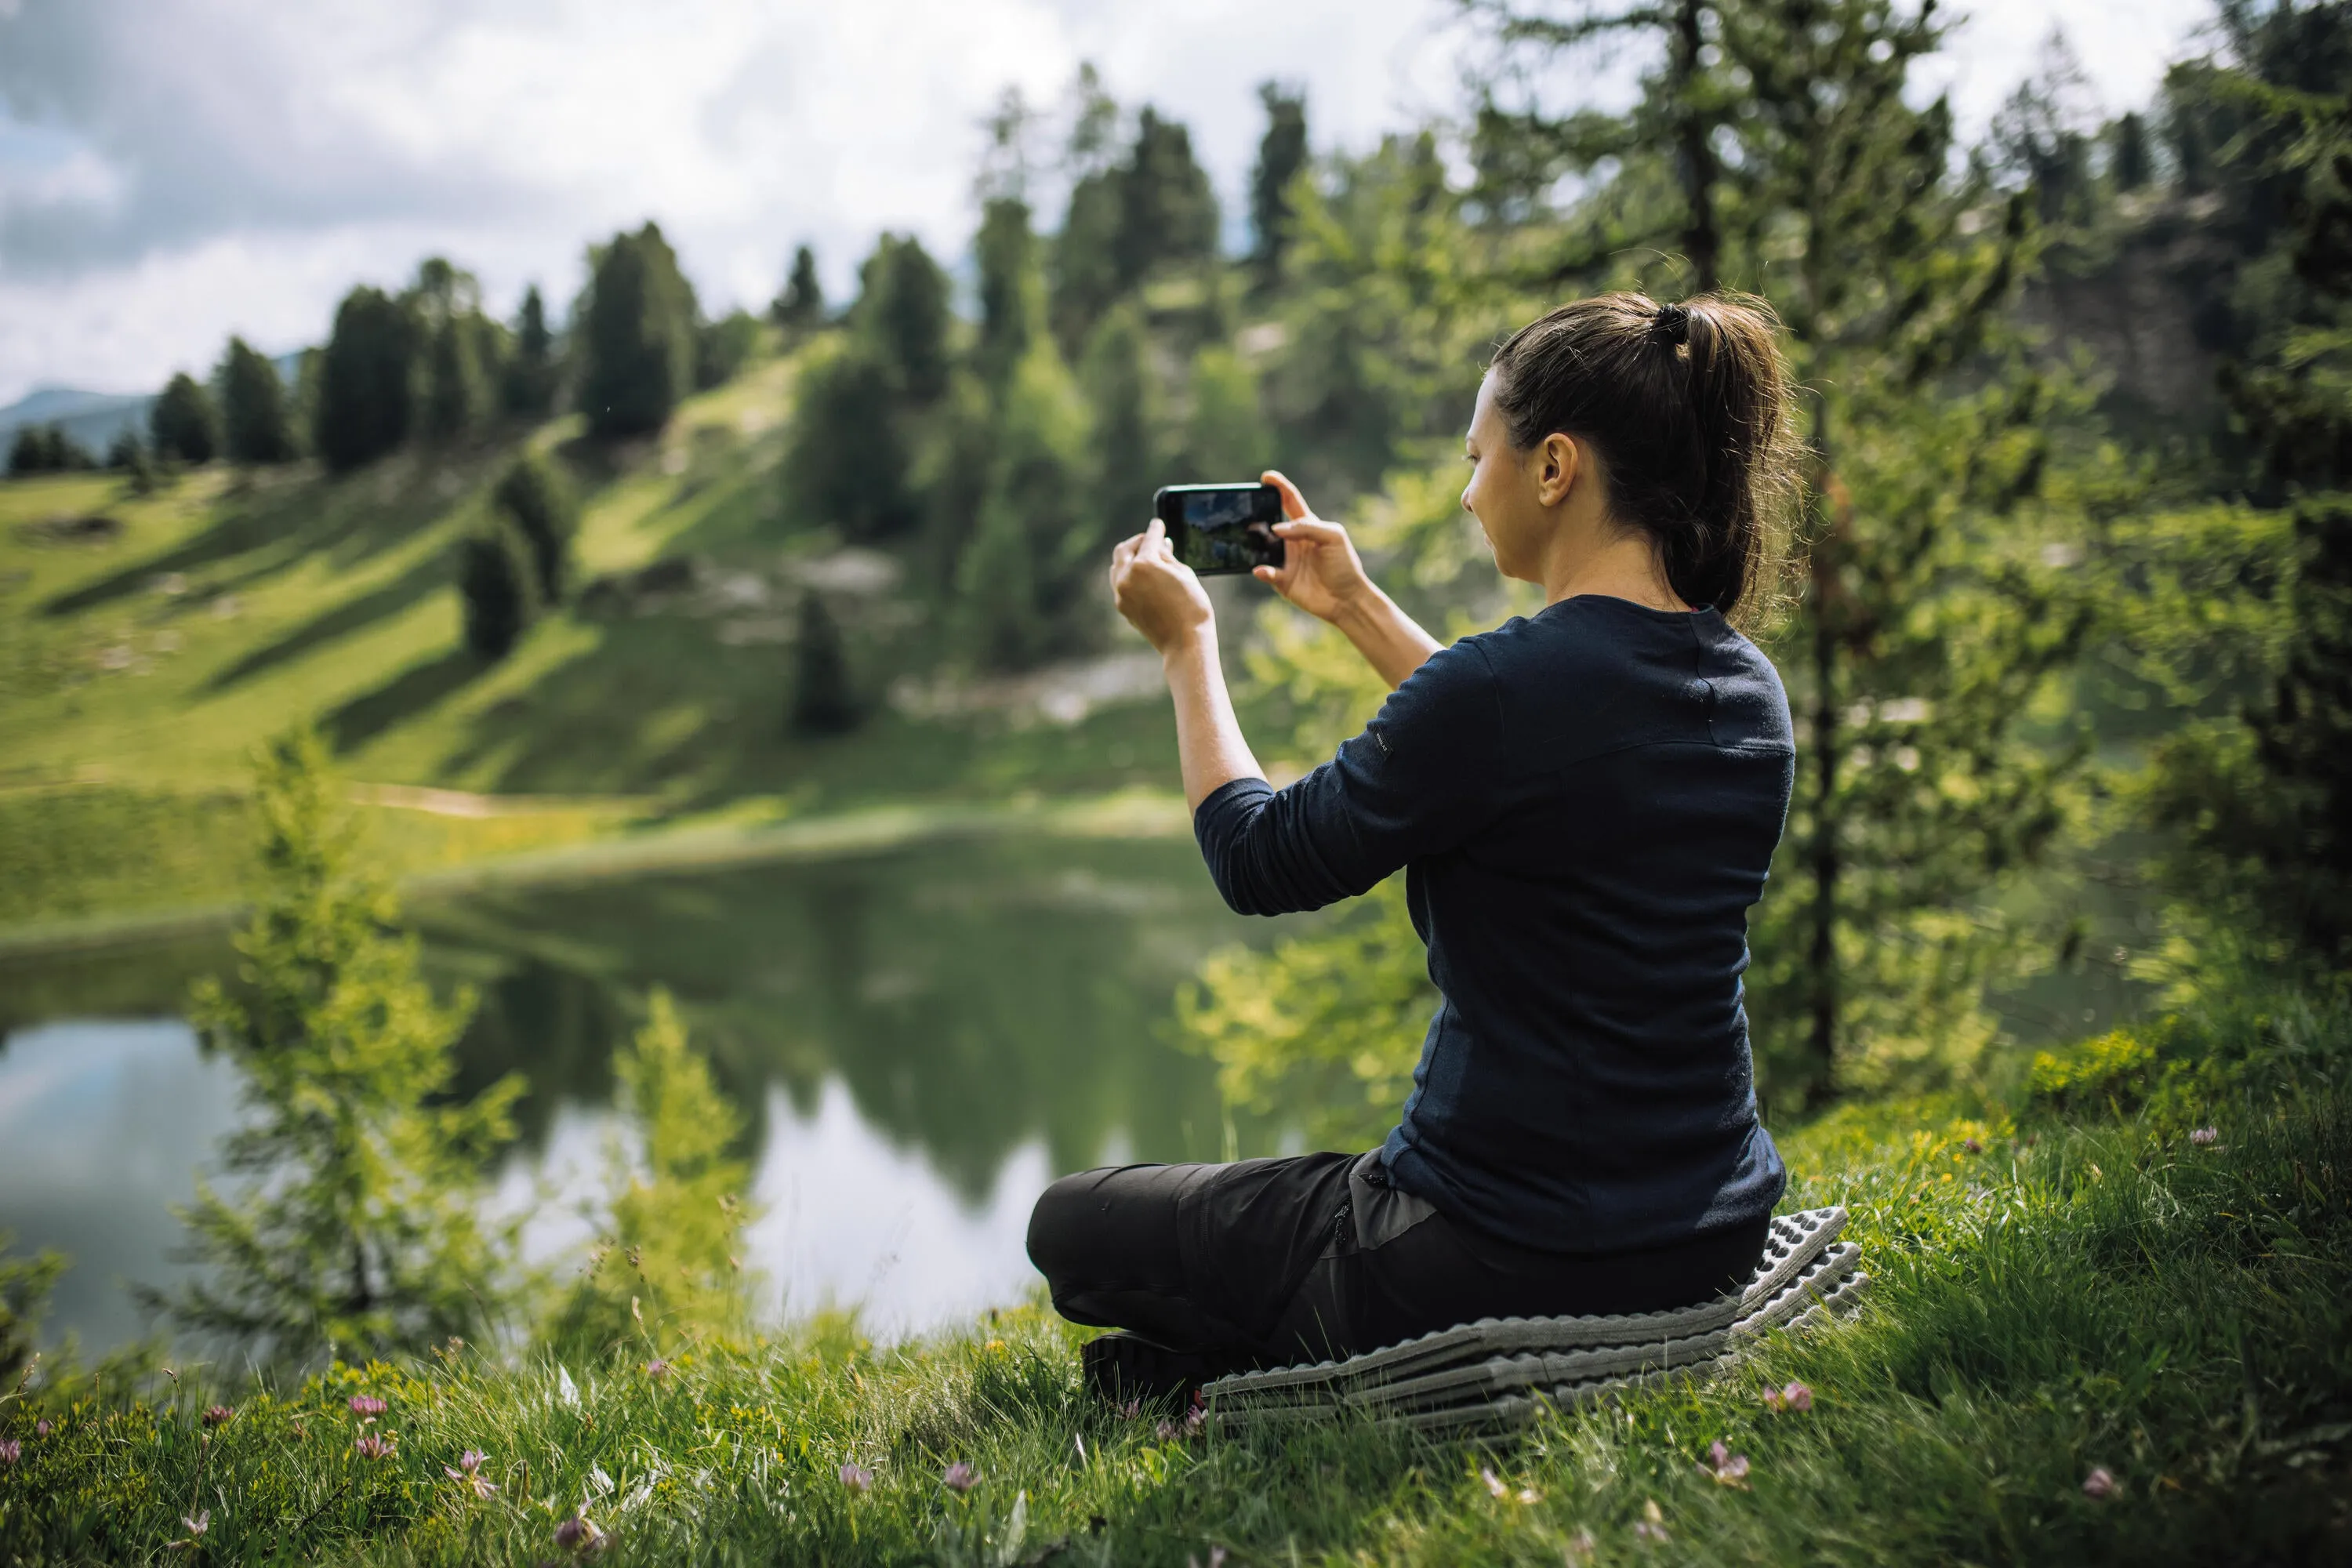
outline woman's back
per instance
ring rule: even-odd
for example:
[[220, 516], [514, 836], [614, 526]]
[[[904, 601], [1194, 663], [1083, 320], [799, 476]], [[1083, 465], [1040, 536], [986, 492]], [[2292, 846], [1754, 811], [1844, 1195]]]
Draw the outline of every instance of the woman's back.
[[1196, 824], [1220, 888], [1237, 909], [1270, 914], [1353, 896], [1405, 865], [1410, 906], [1444, 1000], [1426, 1035], [1412, 1095], [1383, 1151], [1396, 1183], [1496, 1240], [1552, 1252], [1607, 1251], [1655, 1246], [1767, 1215], [1785, 1183], [1777, 1153], [1756, 1120], [1741, 992], [1747, 910], [1759, 896], [1788, 805], [1794, 756], [1786, 699], [1769, 662], [1713, 611], [1664, 612], [1601, 595], [1572, 597], [1434, 654], [1333, 761], [1279, 794], [1241, 780], [1204, 803]]

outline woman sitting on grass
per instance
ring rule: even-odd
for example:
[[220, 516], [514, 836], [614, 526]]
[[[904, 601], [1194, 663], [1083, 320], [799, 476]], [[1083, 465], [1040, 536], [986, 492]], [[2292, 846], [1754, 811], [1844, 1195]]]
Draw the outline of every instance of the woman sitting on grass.
[[1761, 306], [1711, 295], [1677, 306], [1622, 293], [1562, 306], [1509, 338], [1484, 377], [1465, 443], [1473, 472], [1463, 494], [1505, 575], [1541, 585], [1545, 608], [1444, 648], [1370, 582], [1343, 528], [1317, 518], [1284, 477], [1286, 564], [1255, 572], [1292, 603], [1340, 629], [1394, 689], [1377, 717], [1328, 763], [1284, 790], [1270, 787], [1240, 731], [1220, 670], [1212, 603], [1155, 522], [1115, 549], [1109, 578], [1118, 611], [1160, 651], [1175, 702], [1183, 785], [1212, 877], [1234, 910], [1261, 915], [1314, 909], [1364, 893], [1399, 868], [1440, 997], [1398, 1125], [1376, 1152], [1089, 1171], [1055, 1182], [1033, 1213], [1027, 1247], [1066, 1318], [1122, 1330], [1086, 1347], [1089, 1381], [1111, 1398], [1173, 1394], [1240, 1367], [1343, 1356], [1483, 1317], [1637, 1312], [1693, 1305], [1741, 1284], [1758, 1264], [1786, 1173], [1757, 1112], [1742, 994], [1746, 914], [1761, 891], [1790, 797], [1795, 752], [1786, 697], [1773, 667], [1730, 619], [1769, 597], [1792, 468], [1789, 392], [1771, 320]]

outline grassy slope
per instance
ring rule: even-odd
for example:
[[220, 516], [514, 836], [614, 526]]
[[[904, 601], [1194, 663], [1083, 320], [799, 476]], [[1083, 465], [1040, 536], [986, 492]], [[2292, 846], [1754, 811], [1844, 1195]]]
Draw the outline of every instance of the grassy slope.
[[[845, 740], [809, 741], [788, 734], [789, 650], [773, 645], [727, 646], [713, 617], [689, 613], [553, 616], [505, 664], [484, 669], [462, 651], [447, 551], [481, 513], [509, 447], [447, 454], [409, 451], [341, 480], [300, 468], [251, 477], [201, 470], [155, 496], [136, 499], [107, 475], [0, 481], [0, 928], [220, 901], [239, 891], [248, 836], [236, 811], [251, 746], [299, 716], [323, 721], [354, 779], [539, 797], [493, 817], [437, 816], [395, 806], [371, 807], [394, 863], [409, 871], [566, 844], [764, 798], [768, 816], [887, 799], [961, 800], [1163, 784], [1170, 722], [1158, 704], [1109, 709], [1074, 727], [910, 721], [887, 710]], [[658, 443], [608, 455], [571, 448], [590, 493], [579, 548], [583, 576], [629, 571], [667, 553], [759, 569], [823, 543], [781, 517], [775, 470], [792, 364], [778, 359], [688, 403]], [[850, 628], [873, 685], [931, 650], [911, 591]], [[28, 525], [97, 513], [127, 525], [112, 542], [48, 542]], [[528, 437], [553, 448], [575, 435], [565, 420]]]
[[[1554, 1418], [1490, 1447], [1440, 1445], [1348, 1426], [1273, 1439], [1189, 1440], [1096, 1406], [1077, 1388], [1074, 1335], [1032, 1308], [929, 1344], [877, 1350], [837, 1321], [739, 1352], [649, 1341], [601, 1367], [572, 1366], [576, 1404], [545, 1362], [502, 1369], [467, 1351], [417, 1364], [351, 1369], [282, 1393], [163, 1384], [101, 1407], [79, 1382], [46, 1398], [58, 1428], [36, 1436], [29, 1409], [0, 1410], [23, 1458], [0, 1474], [0, 1558], [17, 1563], [151, 1557], [206, 1510], [204, 1558], [528, 1563], [558, 1557], [553, 1527], [580, 1502], [613, 1539], [603, 1562], [1187, 1562], [1225, 1546], [1242, 1562], [2342, 1562], [2352, 1548], [2352, 1351], [2344, 1303], [2352, 1278], [2352, 1113], [2339, 1092], [2315, 1089], [2221, 1110], [2219, 1147], [2196, 1146], [2181, 1116], [2095, 1117], [2085, 1126], [1922, 1104], [1851, 1109], [1788, 1140], [1797, 1203], [1845, 1203], [1877, 1285], [1859, 1323], [1806, 1340], [1776, 1339], [1735, 1380]], [[385, 1396], [396, 1458], [357, 1458], [347, 1395]], [[1698, 1464], [1717, 1438], [1752, 1460], [1746, 1489], [1718, 1485]], [[486, 1451], [496, 1496], [478, 1499], [444, 1473], [468, 1447]], [[1815, 1391], [1811, 1413], [1769, 1413], [1760, 1393], [1793, 1377]], [[942, 1466], [963, 1459], [982, 1478], [966, 1497], [942, 1489]], [[197, 1411], [216, 1396], [236, 1412], [207, 1437]], [[870, 1494], [844, 1488], [845, 1461], [875, 1472]], [[2082, 1489], [2094, 1465], [2118, 1483], [2105, 1501]], [[644, 1368], [657, 1350], [673, 1366], [658, 1383]]]

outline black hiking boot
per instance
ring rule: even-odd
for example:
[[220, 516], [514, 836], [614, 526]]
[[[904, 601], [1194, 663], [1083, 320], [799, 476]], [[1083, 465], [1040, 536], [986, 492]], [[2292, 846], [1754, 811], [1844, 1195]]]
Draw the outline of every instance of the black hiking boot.
[[1190, 1405], [1202, 1385], [1255, 1364], [1250, 1360], [1229, 1352], [1172, 1350], [1130, 1332], [1112, 1331], [1087, 1342], [1081, 1349], [1082, 1368], [1088, 1385], [1112, 1405], [1148, 1404], [1178, 1397]]

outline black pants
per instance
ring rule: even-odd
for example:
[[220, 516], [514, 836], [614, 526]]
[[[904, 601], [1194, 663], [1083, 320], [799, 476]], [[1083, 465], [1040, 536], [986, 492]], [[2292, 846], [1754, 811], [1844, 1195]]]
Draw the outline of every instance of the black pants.
[[1263, 1364], [1345, 1356], [1484, 1317], [1575, 1315], [1658, 1310], [1698, 1303], [1744, 1283], [1760, 1260], [1769, 1218], [1647, 1251], [1569, 1256], [1512, 1247], [1452, 1224], [1426, 1201], [1391, 1187], [1378, 1153], [1320, 1153], [1220, 1164], [1129, 1165], [1083, 1172], [1056, 1181], [1037, 1202], [1028, 1230], [1027, 1248], [1063, 1317], [1080, 1323], [1130, 1330], [1173, 1350], [1213, 1352]]

